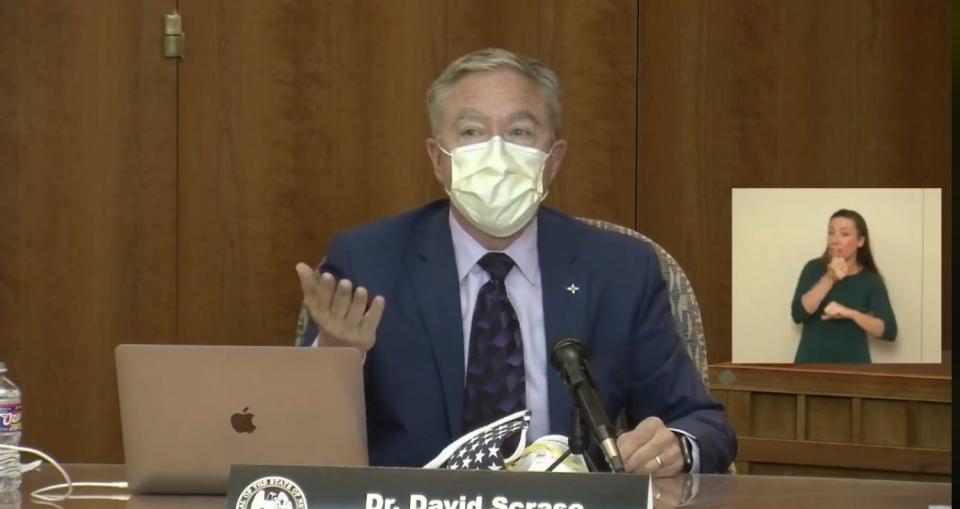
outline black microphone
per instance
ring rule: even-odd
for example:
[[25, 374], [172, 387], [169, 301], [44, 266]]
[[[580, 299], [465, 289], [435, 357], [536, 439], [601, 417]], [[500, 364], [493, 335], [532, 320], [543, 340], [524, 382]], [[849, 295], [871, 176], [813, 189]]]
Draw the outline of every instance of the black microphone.
[[560, 373], [567, 384], [576, 405], [585, 419], [596, 442], [603, 453], [613, 472], [625, 472], [623, 461], [616, 443], [616, 437], [614, 430], [597, 394], [595, 383], [587, 361], [588, 355], [582, 342], [571, 337], [560, 341], [554, 346], [551, 356], [551, 363]]

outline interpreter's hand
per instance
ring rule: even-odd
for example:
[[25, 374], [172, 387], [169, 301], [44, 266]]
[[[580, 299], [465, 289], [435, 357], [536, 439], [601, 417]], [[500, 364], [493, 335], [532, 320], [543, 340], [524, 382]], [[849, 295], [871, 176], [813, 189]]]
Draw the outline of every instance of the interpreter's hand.
[[354, 290], [352, 282], [344, 278], [337, 282], [332, 274], [324, 272], [318, 277], [311, 267], [303, 263], [297, 263], [296, 268], [303, 293], [303, 303], [313, 320], [320, 328], [323, 346], [341, 346], [354, 347], [363, 352], [369, 351], [374, 345], [376, 338], [376, 332], [385, 308], [385, 298], [377, 295], [368, 303], [368, 292], [362, 285]]
[[833, 257], [828, 266], [828, 276], [835, 282], [839, 281], [846, 277], [848, 268], [846, 261], [841, 257]]
[[824, 309], [822, 317], [823, 320], [838, 319], [850, 318], [851, 310], [848, 308], [832, 300]]
[[679, 473], [683, 467], [683, 459], [678, 437], [664, 425], [661, 419], [654, 416], [644, 419], [633, 430], [620, 434], [617, 438], [617, 444], [624, 462], [625, 470], [629, 473], [649, 474], [655, 477], [668, 477]]

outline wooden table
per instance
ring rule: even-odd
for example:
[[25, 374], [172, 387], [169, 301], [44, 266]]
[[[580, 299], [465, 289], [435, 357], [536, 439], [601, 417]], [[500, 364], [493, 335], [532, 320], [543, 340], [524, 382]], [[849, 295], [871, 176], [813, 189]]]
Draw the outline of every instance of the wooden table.
[[[873, 509], [896, 508], [926, 508], [932, 504], [947, 505], [951, 503], [951, 484], [941, 483], [825, 478], [748, 475], [727, 476], [714, 475], [680, 476], [669, 479], [655, 480], [654, 489], [659, 498], [655, 503], [656, 508], [674, 508], [683, 497], [684, 507], [739, 508], [774, 508], [778, 509], [811, 508], [822, 509], [860, 507]], [[54, 506], [66, 509], [119, 508], [154, 509], [221, 509], [225, 507], [225, 498], [212, 496], [136, 496], [128, 500], [71, 500], [54, 505], [31, 502], [29, 491], [48, 485], [62, 482], [55, 469], [45, 466], [42, 470], [28, 473], [24, 479], [20, 509], [28, 509]], [[119, 481], [124, 479], [123, 465], [86, 465], [68, 465], [67, 469], [75, 481]], [[79, 488], [74, 493], [80, 495], [119, 495], [125, 491], [94, 488]], [[689, 500], [689, 493], [696, 489], [694, 500]]]

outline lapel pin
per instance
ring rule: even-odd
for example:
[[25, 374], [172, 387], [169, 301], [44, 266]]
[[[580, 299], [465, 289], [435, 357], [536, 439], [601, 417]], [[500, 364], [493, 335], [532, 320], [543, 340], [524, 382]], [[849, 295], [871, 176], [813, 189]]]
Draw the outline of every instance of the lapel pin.
[[581, 289], [574, 284], [572, 282], [565, 290], [569, 292], [573, 295], [577, 294], [575, 293]]

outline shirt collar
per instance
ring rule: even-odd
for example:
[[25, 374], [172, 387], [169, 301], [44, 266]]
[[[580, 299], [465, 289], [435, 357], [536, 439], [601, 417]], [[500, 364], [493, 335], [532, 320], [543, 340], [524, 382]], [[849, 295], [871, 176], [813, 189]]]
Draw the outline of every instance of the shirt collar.
[[[540, 271], [537, 247], [537, 218], [535, 217], [519, 236], [503, 252], [511, 257], [524, 279], [532, 286], [536, 286], [540, 278]], [[451, 210], [449, 214], [449, 221], [452, 237], [455, 257], [458, 273], [458, 279], [461, 283], [473, 268], [477, 266], [477, 262], [489, 251], [478, 242], [458, 224]]]

